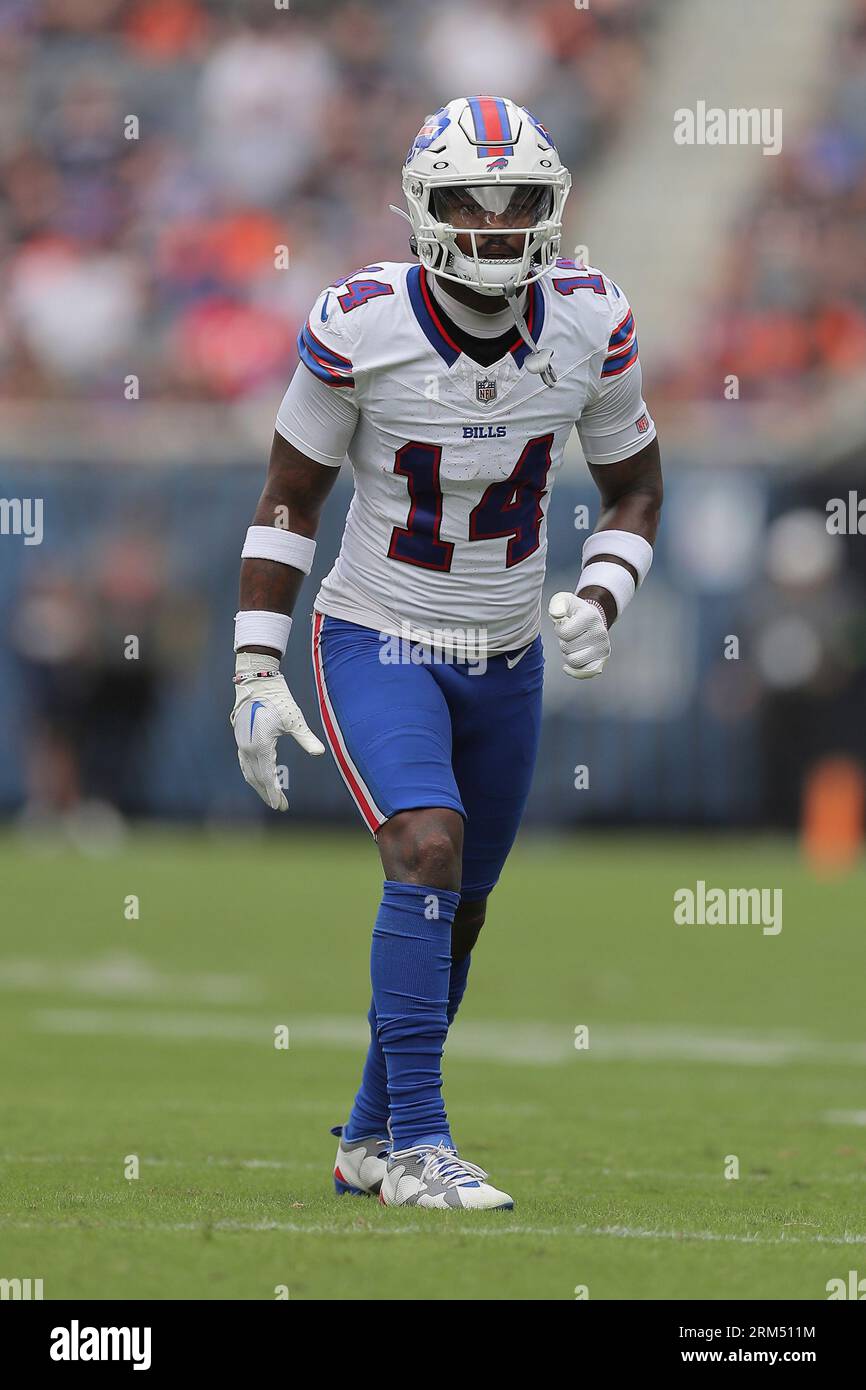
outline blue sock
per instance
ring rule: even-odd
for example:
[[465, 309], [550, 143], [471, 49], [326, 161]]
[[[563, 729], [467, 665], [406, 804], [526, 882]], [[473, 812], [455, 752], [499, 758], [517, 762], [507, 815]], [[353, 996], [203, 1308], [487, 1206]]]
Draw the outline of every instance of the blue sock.
[[452, 1023], [457, 1012], [466, 990], [471, 957], [471, 953], [458, 962], [452, 962], [450, 974], [450, 979], [447, 1010], [448, 1025]]
[[[351, 1142], [372, 1136], [385, 1137], [389, 1112], [385, 1057], [378, 1039], [375, 1004], [371, 1001], [368, 1019], [370, 1026], [370, 1042], [360, 1085], [348, 1120], [343, 1131], [344, 1138]], [[447, 1012], [448, 1025], [452, 1023], [466, 990], [471, 957], [470, 953], [460, 961], [451, 964]]]
[[391, 1127], [396, 1151], [426, 1143], [452, 1143], [442, 1097], [441, 1058], [447, 1032], [451, 955], [451, 928], [460, 897], [457, 892], [385, 880], [382, 901], [373, 934], [371, 968], [378, 1037], [386, 1060]]
[[342, 1134], [350, 1142], [372, 1136], [385, 1137], [389, 1108], [385, 1058], [378, 1040], [375, 1004], [371, 1001], [368, 1017], [370, 1028], [370, 1043], [362, 1075], [362, 1080], [347, 1123]]

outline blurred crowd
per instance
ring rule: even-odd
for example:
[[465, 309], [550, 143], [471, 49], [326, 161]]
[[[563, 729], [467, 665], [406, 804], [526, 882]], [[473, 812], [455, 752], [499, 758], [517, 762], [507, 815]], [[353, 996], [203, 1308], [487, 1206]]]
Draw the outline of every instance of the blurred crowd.
[[232, 401], [272, 392], [292, 367], [296, 329], [321, 285], [377, 256], [407, 258], [405, 226], [387, 208], [400, 199], [399, 170], [411, 139], [428, 111], [466, 90], [517, 92], [561, 137], [562, 154], [580, 178], [626, 118], [644, 75], [646, 40], [661, 0], [596, 0], [579, 18], [563, 0], [474, 0], [471, 45], [465, 43], [466, 9], [458, 0], [334, 0], [4, 0], [0, 19], [0, 400], [116, 399], [130, 375], [144, 399]]
[[134, 521], [118, 517], [91, 528], [89, 553], [54, 555], [22, 572], [8, 635], [19, 679], [17, 694], [24, 712], [15, 751], [21, 760], [24, 821], [38, 830], [62, 821], [86, 837], [91, 829], [101, 834], [119, 828], [119, 814], [135, 814], [146, 808], [148, 738], [162, 703], [171, 696], [180, 676], [198, 661], [207, 624], [206, 610], [192, 583], [179, 584], [167, 546], [160, 539], [157, 517], [142, 507]]
[[[471, 45], [465, 42], [467, 8], [455, 0], [433, 7], [415, 0], [6, 0], [0, 9], [0, 400], [116, 399], [129, 375], [147, 400], [236, 400], [272, 395], [292, 367], [297, 326], [321, 285], [377, 256], [406, 258], [406, 228], [387, 206], [400, 201], [399, 168], [411, 138], [427, 112], [462, 90], [515, 91], [555, 130], [579, 190], [640, 96], [653, 22], [666, 0], [596, 0], [578, 16], [561, 0], [474, 0]], [[829, 101], [815, 127], [765, 163], [763, 187], [730, 229], [727, 260], [707, 310], [706, 351], [677, 366], [662, 387], [672, 400], [717, 395], [719, 376], [734, 372], [758, 394], [800, 390], [805, 373], [843, 374], [866, 365], [866, 0], [850, 0]]]
[[747, 383], [751, 399], [787, 391], [793, 401], [801, 394], [806, 375], [817, 384], [866, 368], [866, 0], [849, 0], [850, 12], [839, 35], [832, 87], [820, 120], [797, 141], [786, 139], [781, 154], [765, 161], [764, 180], [756, 199], [735, 221], [726, 240], [726, 263], [707, 313], [704, 340], [711, 350], [693, 356], [666, 385], [672, 397], [718, 397], [718, 381], [731, 372]]

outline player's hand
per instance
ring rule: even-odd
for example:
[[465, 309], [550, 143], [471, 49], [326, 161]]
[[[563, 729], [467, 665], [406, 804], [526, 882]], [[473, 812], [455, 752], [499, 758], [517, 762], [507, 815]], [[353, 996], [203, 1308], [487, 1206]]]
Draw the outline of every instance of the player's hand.
[[277, 659], [258, 653], [242, 653], [237, 654], [235, 684], [236, 694], [234, 708], [230, 716], [238, 749], [238, 759], [244, 779], [273, 810], [286, 811], [288, 804], [277, 777], [276, 748], [278, 736], [290, 734], [307, 753], [317, 757], [325, 752], [324, 745], [309, 728], [280, 671]]
[[611, 652], [611, 648], [606, 621], [599, 607], [570, 592], [559, 592], [550, 599], [549, 611], [564, 659], [563, 671], [578, 679], [590, 678], [601, 673]]

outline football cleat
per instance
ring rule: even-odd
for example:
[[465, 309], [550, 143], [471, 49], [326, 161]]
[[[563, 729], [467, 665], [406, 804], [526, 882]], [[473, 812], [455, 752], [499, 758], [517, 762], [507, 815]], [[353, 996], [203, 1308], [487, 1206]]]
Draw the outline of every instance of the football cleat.
[[337, 1195], [374, 1196], [379, 1193], [385, 1173], [390, 1140], [372, 1136], [353, 1141], [343, 1139], [343, 1126], [336, 1126], [330, 1131], [339, 1140], [334, 1169], [334, 1184]]
[[426, 1145], [390, 1153], [387, 1158], [386, 1170], [379, 1195], [379, 1203], [388, 1206], [414, 1206], [440, 1208], [503, 1210], [514, 1208], [513, 1198], [486, 1182], [487, 1173], [479, 1167], [460, 1158], [456, 1150], [441, 1144], [437, 1146]]

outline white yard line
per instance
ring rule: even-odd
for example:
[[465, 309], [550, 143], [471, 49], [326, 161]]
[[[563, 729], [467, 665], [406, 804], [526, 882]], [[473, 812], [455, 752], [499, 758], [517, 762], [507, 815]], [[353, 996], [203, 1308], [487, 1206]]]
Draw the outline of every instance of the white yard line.
[[0, 989], [16, 993], [53, 991], [69, 996], [79, 995], [116, 1000], [166, 1001], [220, 1005], [255, 1004], [266, 996], [266, 982], [257, 977], [232, 973], [166, 971], [156, 967], [145, 958], [131, 951], [119, 950], [104, 953], [89, 960], [69, 962], [30, 957], [0, 958]]
[[[446, 1047], [449, 1056], [512, 1065], [585, 1065], [596, 1061], [677, 1062], [775, 1067], [796, 1062], [866, 1066], [866, 1042], [830, 1042], [793, 1032], [748, 1033], [682, 1026], [591, 1024], [589, 1049], [575, 1051], [573, 1033], [568, 1024], [555, 1025], [538, 1022], [458, 1021]], [[142, 1037], [167, 1040], [215, 1040], [272, 1046], [274, 1027], [288, 1024], [291, 1047], [301, 1050], [318, 1047], [355, 1051], [365, 1048], [368, 1040], [367, 1021], [360, 1017], [310, 1015], [301, 1016], [202, 1011], [155, 1011], [131, 1007], [108, 1009], [75, 1008], [41, 1009], [30, 1016], [34, 1031], [83, 1036]]]
[[[515, 1237], [548, 1238], [579, 1237], [671, 1241], [679, 1243], [715, 1243], [775, 1247], [799, 1245], [853, 1246], [866, 1245], [866, 1234], [783, 1236], [776, 1237], [707, 1231], [664, 1230], [638, 1227], [585, 1225], [544, 1227], [501, 1224], [495, 1213], [490, 1214], [491, 1226], [459, 1229], [454, 1225], [421, 1227], [388, 1227], [386, 1215], [374, 1207], [375, 1217], [366, 1218], [363, 1225], [265, 1221], [247, 1222], [232, 1220], [185, 1222], [148, 1222], [144, 1224], [107, 1221], [100, 1216], [98, 1228], [83, 1227], [81, 1221], [53, 1221], [44, 1224], [30, 1221], [0, 1220], [0, 1230], [76, 1230], [89, 1234], [113, 1230], [136, 1231], [143, 1233], [192, 1233], [204, 1231], [231, 1234], [266, 1233], [345, 1237], [350, 1236], [457, 1236], [461, 1239]], [[370, 1220], [381, 1221], [380, 1225], [372, 1225]]]

